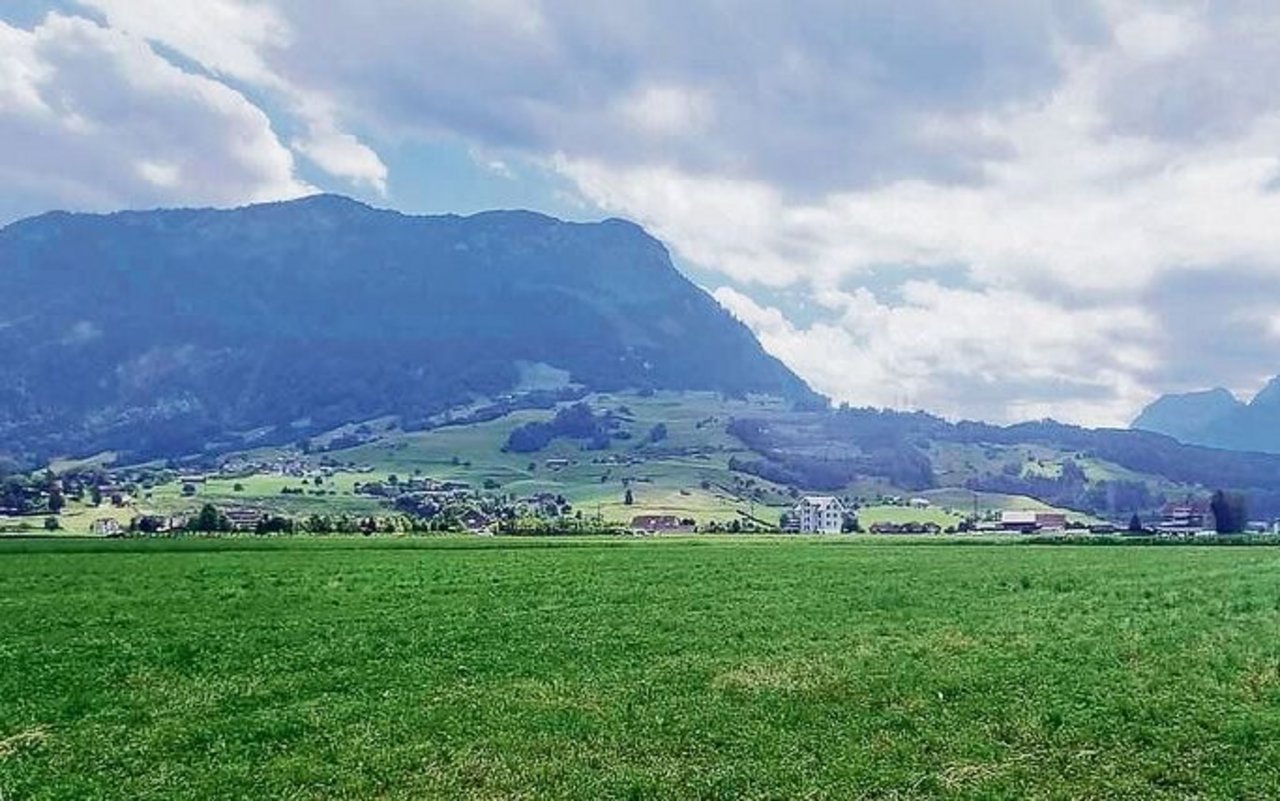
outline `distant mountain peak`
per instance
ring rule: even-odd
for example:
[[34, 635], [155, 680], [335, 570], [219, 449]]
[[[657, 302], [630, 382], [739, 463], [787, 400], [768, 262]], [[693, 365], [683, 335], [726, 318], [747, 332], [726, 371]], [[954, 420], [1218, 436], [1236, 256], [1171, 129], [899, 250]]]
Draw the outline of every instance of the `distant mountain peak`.
[[1280, 452], [1280, 378], [1275, 378], [1247, 404], [1223, 388], [1163, 396], [1148, 406], [1133, 423], [1133, 428], [1165, 434], [1187, 443], [1242, 451]]
[[1276, 377], [1267, 383], [1254, 397], [1250, 403], [1250, 407], [1257, 409], [1268, 408], [1274, 409], [1280, 407], [1280, 377]]

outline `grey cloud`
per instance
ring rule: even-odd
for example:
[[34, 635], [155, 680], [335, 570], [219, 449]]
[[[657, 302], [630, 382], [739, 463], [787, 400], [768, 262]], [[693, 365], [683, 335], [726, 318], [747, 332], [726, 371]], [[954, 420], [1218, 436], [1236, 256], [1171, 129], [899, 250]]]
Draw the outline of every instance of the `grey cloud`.
[[1188, 42], [1163, 57], [1139, 58], [1118, 66], [1101, 99], [1112, 127], [1118, 133], [1175, 141], [1204, 141], [1241, 134], [1260, 117], [1280, 110], [1280, 87], [1273, 78], [1280, 69], [1280, 50], [1275, 46], [1280, 29], [1275, 3], [1270, 0], [1224, 0], [1210, 4], [1179, 2], [1153, 4], [1150, 9], [1182, 18], [1188, 29]]
[[[978, 163], [1001, 154], [1002, 142], [975, 135], [955, 136], [929, 127], [936, 114], [991, 112], [1043, 93], [1061, 77], [1054, 46], [1061, 40], [1091, 41], [1104, 35], [1096, 16], [1086, 3], [1012, 0], [900, 2], [694, 3], [680, 2], [506, 3], [506, 14], [486, 15], [455, 3], [386, 2], [372, 15], [366, 2], [339, 0], [318, 15], [299, 0], [280, 0], [298, 43], [271, 56], [272, 63], [290, 78], [336, 94], [351, 115], [408, 135], [452, 132], [492, 146], [542, 154], [561, 150], [578, 157], [665, 164], [697, 172], [761, 179], [800, 193], [844, 189], [906, 177], [930, 177], [945, 181], [976, 180]], [[647, 87], [671, 87], [701, 94], [711, 108], [709, 128], [674, 137], [649, 135], [609, 109]]]
[[1267, 275], [1226, 266], [1213, 270], [1170, 274], [1150, 289], [1142, 301], [1160, 319], [1160, 336], [1155, 344], [1163, 356], [1158, 369], [1146, 379], [1152, 386], [1181, 391], [1224, 386], [1246, 394], [1280, 372], [1280, 339], [1267, 332], [1266, 318], [1280, 314], [1280, 275]]

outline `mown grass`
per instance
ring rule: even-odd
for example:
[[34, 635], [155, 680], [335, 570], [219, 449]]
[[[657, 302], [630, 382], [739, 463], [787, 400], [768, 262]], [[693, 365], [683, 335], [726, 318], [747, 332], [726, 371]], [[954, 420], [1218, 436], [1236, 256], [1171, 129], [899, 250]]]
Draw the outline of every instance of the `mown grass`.
[[1275, 797], [1280, 791], [1280, 553], [1269, 548], [1108, 548], [866, 544], [835, 538], [620, 541], [310, 540], [193, 540], [170, 542], [0, 542], [0, 793], [5, 798], [486, 798]]

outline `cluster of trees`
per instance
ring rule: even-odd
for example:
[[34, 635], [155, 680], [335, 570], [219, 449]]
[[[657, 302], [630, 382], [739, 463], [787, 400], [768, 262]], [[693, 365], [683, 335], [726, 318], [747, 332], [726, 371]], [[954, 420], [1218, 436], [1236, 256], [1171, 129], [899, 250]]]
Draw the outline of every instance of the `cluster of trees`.
[[1074, 460], [1068, 459], [1063, 463], [1059, 475], [1053, 476], [1023, 474], [1023, 464], [1016, 461], [1008, 462], [999, 473], [977, 477], [966, 482], [966, 488], [978, 491], [1028, 496], [1057, 507], [1076, 509], [1106, 516], [1114, 516], [1145, 511], [1162, 505], [1165, 501], [1164, 496], [1153, 493], [1145, 482], [1132, 480], [1111, 480], [1089, 481], [1084, 471]]
[[61, 481], [51, 472], [47, 471], [43, 474], [35, 476], [26, 476], [19, 474], [11, 474], [0, 479], [0, 508], [11, 514], [20, 516], [42, 514], [58, 515], [65, 508], [67, 497]]
[[[417, 533], [457, 531], [463, 529], [457, 515], [444, 515], [432, 520], [406, 515], [373, 516], [328, 515], [314, 514], [305, 517], [295, 518], [265, 512], [251, 530], [257, 534], [289, 534], [293, 533], [334, 534]], [[196, 515], [187, 522], [184, 530], [193, 533], [224, 533], [237, 530], [225, 513], [212, 504], [205, 504]], [[153, 533], [159, 531], [163, 522], [160, 518], [145, 516], [134, 521], [133, 530], [139, 533]]]
[[579, 402], [558, 411], [551, 421], [543, 422], [530, 422], [518, 427], [511, 432], [503, 450], [514, 453], [531, 453], [541, 451], [557, 438], [580, 440], [585, 450], [606, 450], [614, 437], [622, 438], [621, 420], [608, 410], [597, 415], [588, 404]]
[[[236, 527], [225, 513], [212, 504], [205, 504], [195, 516], [188, 520], [184, 530], [194, 533], [217, 533], [234, 531]], [[253, 527], [254, 533], [263, 534], [292, 533], [298, 530], [296, 523], [290, 518], [265, 512]], [[154, 533], [161, 530], [164, 520], [153, 516], [142, 516], [134, 521], [132, 528], [139, 533]]]
[[[820, 457], [804, 451], [788, 431], [761, 420], [735, 419], [728, 426], [728, 432], [764, 458], [759, 460], [731, 459], [730, 468], [774, 482], [816, 491], [837, 491], [862, 476], [884, 477], [896, 486], [913, 492], [936, 487], [937, 483], [931, 460], [914, 442], [889, 430], [880, 431], [858, 443], [849, 455], [838, 457]], [[835, 436], [831, 431], [821, 436]]]
[[1213, 495], [1209, 506], [1214, 515], [1216, 531], [1220, 534], [1237, 534], [1245, 532], [1248, 528], [1249, 518], [1247, 499], [1243, 493], [1218, 490]]

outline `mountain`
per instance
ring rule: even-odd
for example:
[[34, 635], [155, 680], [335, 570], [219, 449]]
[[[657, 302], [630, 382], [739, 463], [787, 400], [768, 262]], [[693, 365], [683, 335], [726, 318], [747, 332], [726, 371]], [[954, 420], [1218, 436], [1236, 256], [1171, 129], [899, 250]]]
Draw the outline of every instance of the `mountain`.
[[1132, 424], [1131, 428], [1165, 434], [1187, 443], [1235, 450], [1280, 453], [1280, 378], [1275, 378], [1246, 405], [1224, 389], [1163, 396], [1149, 405]]
[[1226, 389], [1218, 388], [1212, 390], [1163, 396], [1146, 407], [1132, 424], [1131, 428], [1165, 434], [1185, 442], [1198, 443], [1205, 432], [1215, 424], [1244, 409], [1245, 405]]
[[512, 392], [530, 372], [594, 390], [637, 388], [774, 394], [803, 404], [821, 400], [784, 365], [764, 352], [749, 330], [676, 270], [663, 246], [634, 224], [619, 220], [579, 225], [520, 210], [425, 218], [380, 210], [334, 195], [228, 210], [168, 210], [101, 215], [50, 213], [0, 229], [0, 451], [31, 459], [116, 449], [137, 457], [185, 454], [215, 443], [228, 449], [256, 442], [291, 441], [341, 424], [391, 415], [414, 421], [473, 400]]

